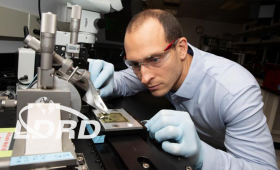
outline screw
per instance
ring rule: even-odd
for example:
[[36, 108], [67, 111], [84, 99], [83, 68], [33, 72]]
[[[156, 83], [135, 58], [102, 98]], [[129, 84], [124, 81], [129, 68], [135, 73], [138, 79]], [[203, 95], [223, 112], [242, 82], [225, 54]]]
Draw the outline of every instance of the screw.
[[187, 165], [186, 170], [192, 170], [192, 169], [189, 165], [188, 167]]
[[147, 169], [151, 166], [147, 163], [143, 162], [142, 164], [143, 168]]
[[79, 156], [81, 157], [78, 157], [78, 161], [80, 162], [83, 161], [83, 157]]

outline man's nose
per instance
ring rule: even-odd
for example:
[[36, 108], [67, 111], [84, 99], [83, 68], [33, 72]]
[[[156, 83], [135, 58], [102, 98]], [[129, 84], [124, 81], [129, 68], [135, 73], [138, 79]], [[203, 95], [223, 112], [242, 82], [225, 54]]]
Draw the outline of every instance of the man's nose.
[[144, 84], [149, 84], [150, 81], [153, 77], [151, 70], [149, 68], [148, 69], [146, 65], [141, 65], [140, 71], [141, 73], [141, 82]]

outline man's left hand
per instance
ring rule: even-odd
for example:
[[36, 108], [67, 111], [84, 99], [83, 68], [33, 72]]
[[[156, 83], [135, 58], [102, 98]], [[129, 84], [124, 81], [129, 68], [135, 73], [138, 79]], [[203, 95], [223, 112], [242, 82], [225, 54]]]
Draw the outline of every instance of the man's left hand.
[[[201, 168], [203, 163], [203, 150], [202, 145], [195, 128], [194, 124], [189, 115], [189, 113], [180, 111], [168, 110], [162, 110], [155, 115], [155, 116], [151, 118], [145, 126], [146, 126], [150, 134], [150, 137], [155, 139], [159, 142], [162, 142], [162, 148], [164, 151], [177, 156], [182, 156], [186, 157], [189, 161], [191, 165], [193, 165], [197, 168]], [[170, 142], [170, 140], [174, 141], [177, 143]]]

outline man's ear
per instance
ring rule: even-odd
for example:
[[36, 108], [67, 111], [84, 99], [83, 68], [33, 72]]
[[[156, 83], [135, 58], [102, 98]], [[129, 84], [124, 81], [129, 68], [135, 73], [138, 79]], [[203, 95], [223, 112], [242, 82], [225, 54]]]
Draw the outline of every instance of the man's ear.
[[188, 49], [187, 39], [184, 37], [182, 37], [178, 42], [178, 48], [179, 52], [178, 50], [180, 58], [182, 60], [184, 60], [186, 58]]

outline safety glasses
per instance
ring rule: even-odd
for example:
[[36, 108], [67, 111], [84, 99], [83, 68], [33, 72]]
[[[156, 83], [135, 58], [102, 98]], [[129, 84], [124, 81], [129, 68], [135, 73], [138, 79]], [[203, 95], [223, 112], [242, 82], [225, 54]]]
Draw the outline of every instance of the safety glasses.
[[179, 39], [174, 40], [164, 49], [162, 53], [158, 53], [154, 55], [152, 55], [144, 59], [137, 60], [131, 61], [133, 60], [126, 60], [126, 57], [124, 57], [124, 60], [125, 64], [135, 72], [139, 72], [141, 69], [141, 65], [145, 65], [147, 68], [151, 68], [151, 69], [155, 68], [159, 68], [160, 67], [166, 62], [170, 55], [170, 49], [174, 46], [175, 46], [178, 41], [181, 38], [177, 38]]

